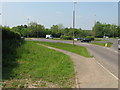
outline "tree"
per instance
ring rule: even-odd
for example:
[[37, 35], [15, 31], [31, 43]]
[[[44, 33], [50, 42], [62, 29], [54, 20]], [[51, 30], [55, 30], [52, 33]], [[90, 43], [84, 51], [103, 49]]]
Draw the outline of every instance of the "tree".
[[30, 33], [30, 37], [44, 37], [45, 35], [44, 29], [45, 31], [45, 29], [43, 25], [39, 24], [38, 24], [35, 22], [31, 22], [30, 24], [29, 22], [28, 32]]
[[104, 33], [102, 25], [99, 21], [97, 21], [94, 26], [92, 30], [94, 34], [94, 36], [99, 37], [103, 37]]
[[60, 37], [61, 36], [61, 32], [58, 26], [59, 25], [53, 25], [50, 30], [51, 30], [51, 33], [53, 37]]

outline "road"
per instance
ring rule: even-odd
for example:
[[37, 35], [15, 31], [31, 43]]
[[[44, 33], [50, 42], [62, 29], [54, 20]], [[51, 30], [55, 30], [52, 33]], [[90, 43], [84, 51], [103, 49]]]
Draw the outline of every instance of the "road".
[[[113, 74], [113, 75], [116, 79], [118, 76], [118, 51], [116, 46], [117, 46], [116, 40], [109, 40], [114, 43], [112, 47], [110, 48], [105, 47], [101, 46], [99, 46], [91, 44], [86, 43], [82, 43], [78, 41], [79, 42], [75, 42], [75, 44], [81, 46], [85, 46], [88, 50], [95, 58], [98, 62], [99, 64], [100, 62], [100, 65], [104, 67], [109, 73]], [[66, 41], [56, 40], [42, 39], [33, 39], [31, 40], [40, 41], [55, 42], [67, 43], [72, 44], [72, 41]]]
[[118, 51], [118, 40], [116, 39], [110, 39], [109, 41], [113, 43], [113, 46], [112, 44], [111, 49], [115, 49], [113, 50]]

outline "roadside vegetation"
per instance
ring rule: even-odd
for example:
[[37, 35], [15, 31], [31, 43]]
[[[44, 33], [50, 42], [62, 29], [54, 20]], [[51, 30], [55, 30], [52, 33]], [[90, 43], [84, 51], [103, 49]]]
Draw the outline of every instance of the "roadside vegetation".
[[106, 41], [108, 40], [104, 40], [103, 38], [95, 38], [94, 41]]
[[104, 36], [108, 36], [109, 38], [113, 38], [114, 36], [114, 38], [118, 37], [116, 38], [120, 37], [120, 26], [112, 24], [100, 23], [102, 22], [97, 21], [96, 22], [93, 27], [92, 30], [85, 30], [81, 28], [77, 29], [76, 27], [76, 29], [65, 27], [61, 24], [55, 25], [53, 25], [48, 29], [49, 28], [45, 28], [45, 26], [37, 23], [35, 22], [30, 22], [29, 25], [22, 25], [16, 26], [11, 28], [11, 30], [16, 32], [18, 33], [22, 36], [26, 37], [30, 37], [45, 38], [46, 35], [52, 35], [53, 38], [59, 38], [67, 40], [70, 40], [74, 38], [72, 38], [73, 34], [74, 31], [74, 37], [77, 38], [86, 38], [90, 37], [99, 38], [103, 38]]
[[18, 32], [14, 32], [8, 27], [2, 27], [2, 68], [2, 87], [5, 88], [24, 88], [47, 87], [51, 87], [55, 88], [64, 87], [68, 88], [69, 87], [73, 87], [74, 81], [74, 75], [75, 75], [73, 62], [72, 61], [69, 56], [66, 55], [60, 52], [55, 51], [39, 45], [30, 41], [26, 41], [22, 40], [20, 34], [16, 33]]
[[[17, 57], [12, 55], [12, 57], [16, 58], [16, 61], [13, 61], [13, 63], [9, 62], [10, 63], [7, 63], [9, 67], [4, 67], [5, 72], [3, 74], [3, 86], [9, 88], [17, 88], [38, 87], [71, 87], [73, 86], [74, 78], [74, 68], [73, 63], [70, 58], [70, 57], [60, 52], [58, 52], [36, 44], [32, 42], [27, 41], [20, 47], [16, 50], [17, 56]], [[14, 64], [18, 65], [14, 68], [13, 68], [11, 73], [9, 73], [9, 69], [10, 67], [16, 65]], [[12, 61], [12, 58], [7, 58], [8, 61], [8, 59]]]
[[42, 44], [46, 45], [57, 48], [71, 52], [78, 54], [85, 57], [92, 57], [88, 51], [85, 47], [81, 46], [74, 45], [74, 46], [71, 44], [62, 43], [54, 42], [49, 42], [37, 41], [33, 41], [33, 42]]
[[[106, 43], [91, 43], [89, 44], [93, 44], [101, 46], [105, 46]], [[111, 43], [107, 43], [107, 47], [112, 47], [110, 46], [114, 43], [109, 42]]]

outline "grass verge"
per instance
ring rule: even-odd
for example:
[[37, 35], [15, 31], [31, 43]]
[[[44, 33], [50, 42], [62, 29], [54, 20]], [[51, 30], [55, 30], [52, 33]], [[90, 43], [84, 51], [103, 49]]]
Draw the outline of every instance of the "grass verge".
[[71, 44], [62, 43], [54, 42], [50, 42], [36, 41], [32, 41], [38, 43], [39, 43], [53, 47], [64, 50], [78, 54], [85, 57], [92, 57], [85, 47], [81, 46], [74, 45], [74, 46]]
[[[55, 88], [63, 87], [61, 88], [67, 87], [65, 88], [72, 87], [74, 80], [73, 78], [75, 73], [74, 71], [74, 67], [73, 63], [70, 58], [70, 57], [60, 52], [58, 52], [54, 50], [49, 49], [45, 47], [38, 45], [35, 43], [28, 41], [27, 41], [20, 47], [16, 50], [17, 55], [16, 59], [16, 63], [13, 63], [16, 64], [17, 62], [17, 67], [13, 68], [9, 79], [3, 79], [3, 88], [23, 88], [46, 87], [51, 87]], [[7, 78], [9, 75], [9, 71], [7, 71], [9, 68], [14, 64], [10, 64], [11, 66], [9, 67], [5, 67], [4, 70], [6, 70], [6, 72], [7, 73], [3, 73], [3, 75], [7, 74], [6, 75]], [[14, 57], [14, 55], [11, 56]], [[10, 62], [9, 61], [8, 66], [9, 64]]]
[[[89, 44], [93, 44], [101, 46], [105, 46], [105, 43], [91, 43]], [[109, 43], [108, 42], [107, 47], [109, 47], [114, 43]]]
[[108, 41], [103, 39], [103, 38], [95, 38], [94, 42], [95, 41]]

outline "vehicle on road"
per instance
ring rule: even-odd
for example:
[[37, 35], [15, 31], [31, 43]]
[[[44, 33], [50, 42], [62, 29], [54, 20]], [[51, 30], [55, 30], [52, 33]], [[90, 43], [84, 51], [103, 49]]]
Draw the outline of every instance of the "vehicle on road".
[[23, 40], [26, 38], [22, 37], [20, 38]]
[[79, 39], [75, 38], [73, 39], [76, 41]]
[[85, 39], [81, 40], [81, 42], [91, 42], [91, 39], [87, 38], [83, 38]]
[[120, 39], [118, 39], [118, 50], [120, 50]]
[[82, 40], [82, 38], [78, 37], [77, 40]]
[[46, 39], [53, 39], [52, 35], [46, 35]]

